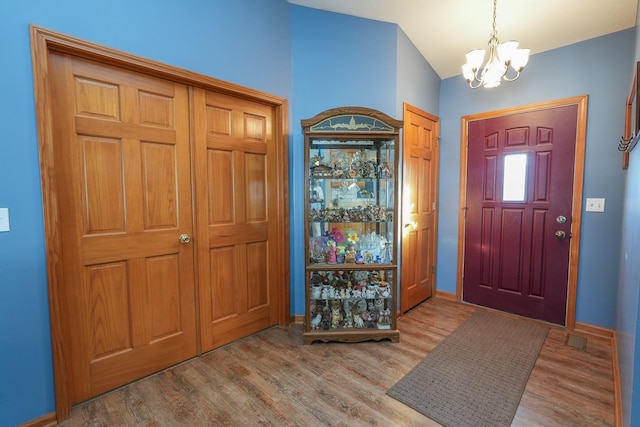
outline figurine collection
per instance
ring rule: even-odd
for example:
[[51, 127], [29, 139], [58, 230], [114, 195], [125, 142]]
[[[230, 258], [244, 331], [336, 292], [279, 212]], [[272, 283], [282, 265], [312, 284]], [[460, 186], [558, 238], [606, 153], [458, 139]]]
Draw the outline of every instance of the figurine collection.
[[383, 207], [372, 205], [358, 206], [350, 208], [323, 208], [317, 209], [313, 208], [309, 210], [310, 221], [315, 222], [325, 221], [334, 222], [388, 222], [393, 221], [393, 212]]
[[355, 112], [350, 114], [350, 108], [340, 109], [337, 116], [317, 116], [320, 121], [304, 120], [306, 171], [305, 191], [308, 196], [305, 206], [305, 249], [307, 253], [305, 263], [305, 321], [304, 344], [310, 344], [316, 341], [357, 342], [388, 339], [398, 343], [399, 333], [396, 328], [397, 233], [398, 209], [397, 205], [398, 181], [397, 165], [399, 129], [380, 119], [382, 117], [399, 127], [402, 123], [380, 113], [369, 116], [370, 110], [352, 107]]
[[368, 328], [391, 329], [391, 313], [390, 302], [391, 290], [388, 282], [383, 279], [385, 272], [357, 270], [358, 271], [327, 271], [313, 272], [310, 281], [310, 298], [311, 302], [310, 319], [311, 330], [347, 329], [352, 328], [359, 329]]

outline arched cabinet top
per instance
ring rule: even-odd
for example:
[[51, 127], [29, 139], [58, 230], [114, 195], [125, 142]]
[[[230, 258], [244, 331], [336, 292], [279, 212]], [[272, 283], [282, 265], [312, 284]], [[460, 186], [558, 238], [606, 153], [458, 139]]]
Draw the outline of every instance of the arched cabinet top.
[[326, 110], [313, 117], [300, 121], [305, 133], [336, 133], [359, 134], [369, 133], [380, 134], [392, 134], [397, 133], [402, 127], [402, 121], [393, 118], [384, 113], [374, 109], [363, 107], [341, 107]]

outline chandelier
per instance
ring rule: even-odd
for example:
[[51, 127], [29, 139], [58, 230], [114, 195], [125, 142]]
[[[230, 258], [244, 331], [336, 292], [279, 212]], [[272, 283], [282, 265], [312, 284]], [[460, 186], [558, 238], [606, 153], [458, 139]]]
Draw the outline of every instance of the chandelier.
[[[493, 0], [493, 27], [488, 44], [489, 48], [489, 57], [487, 63], [481, 68], [486, 52], [484, 49], [472, 50], [466, 54], [466, 62], [462, 67], [463, 75], [470, 87], [475, 89], [481, 86], [487, 88], [491, 88], [499, 86], [503, 80], [509, 82], [517, 79], [527, 63], [530, 51], [530, 49], [518, 49], [519, 42], [515, 41], [508, 41], [500, 44], [497, 37], [496, 24], [496, 6], [497, 0]], [[509, 73], [510, 68], [514, 71]]]

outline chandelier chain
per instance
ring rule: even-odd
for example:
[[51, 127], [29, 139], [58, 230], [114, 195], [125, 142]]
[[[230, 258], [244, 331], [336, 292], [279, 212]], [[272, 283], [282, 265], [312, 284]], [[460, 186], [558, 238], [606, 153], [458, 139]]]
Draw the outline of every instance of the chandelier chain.
[[496, 20], [497, 15], [496, 11], [497, 7], [497, 0], [494, 0], [493, 3], [493, 30], [491, 36], [493, 37], [497, 37]]

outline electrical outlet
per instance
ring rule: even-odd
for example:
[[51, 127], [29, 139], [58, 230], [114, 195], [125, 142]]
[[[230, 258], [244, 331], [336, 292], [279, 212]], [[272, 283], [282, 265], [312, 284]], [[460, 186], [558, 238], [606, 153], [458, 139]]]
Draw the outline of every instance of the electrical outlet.
[[587, 198], [586, 201], [586, 211], [589, 212], [604, 212], [605, 210], [605, 199], [603, 198]]

